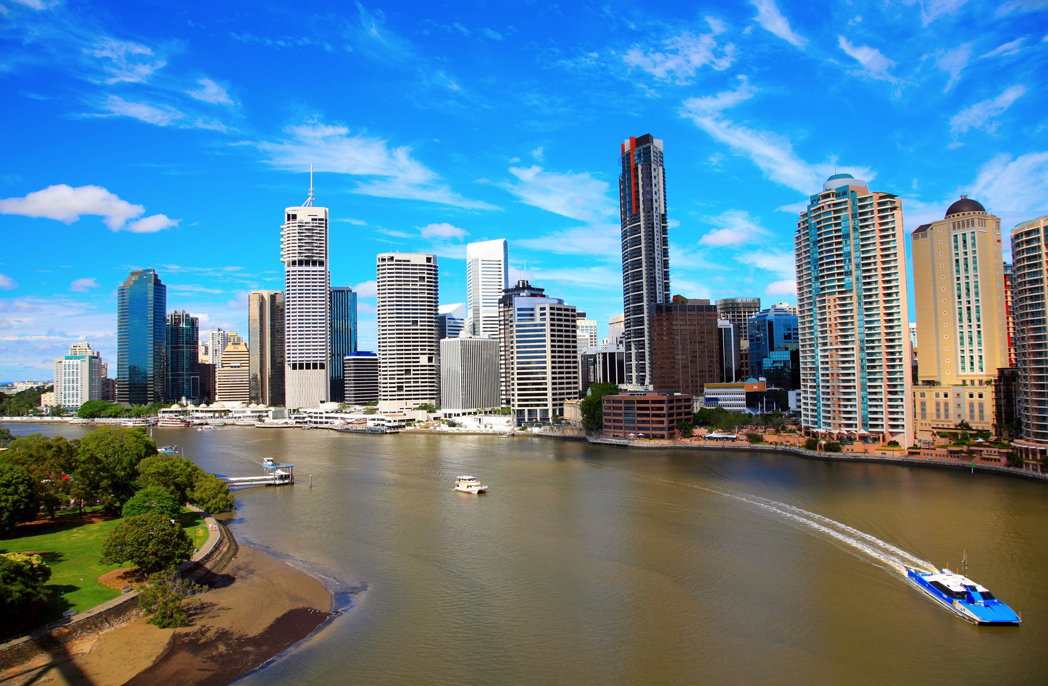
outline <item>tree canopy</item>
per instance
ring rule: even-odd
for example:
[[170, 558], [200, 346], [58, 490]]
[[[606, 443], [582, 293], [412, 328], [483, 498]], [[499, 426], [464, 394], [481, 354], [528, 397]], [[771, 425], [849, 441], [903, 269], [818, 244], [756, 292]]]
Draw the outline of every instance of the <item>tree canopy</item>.
[[597, 383], [590, 385], [587, 396], [580, 403], [580, 409], [582, 416], [582, 426], [588, 431], [597, 431], [602, 429], [603, 425], [602, 398], [606, 395], [614, 395], [620, 392], [619, 385], [607, 383]]
[[157, 453], [155, 443], [143, 430], [117, 427], [99, 427], [80, 440], [79, 455], [83, 464], [96, 479], [93, 490], [98, 500], [109, 510], [119, 510], [134, 493], [139, 474], [137, 467], [142, 460]]
[[157, 512], [169, 518], [175, 518], [181, 513], [182, 505], [168, 490], [159, 486], [150, 486], [140, 490], [125, 503], [122, 510], [123, 517], [130, 517], [151, 512]]
[[164, 488], [175, 497], [180, 504], [191, 503], [210, 513], [219, 513], [234, 509], [234, 500], [226, 483], [212, 474], [208, 474], [190, 460], [172, 454], [157, 454], [143, 460], [138, 466], [140, 474], [138, 482], [141, 486], [150, 487], [154, 486]]
[[51, 575], [51, 570], [38, 555], [27, 555], [16, 553], [0, 554], [0, 625], [7, 627], [16, 626], [24, 614], [35, 605], [47, 599], [48, 594], [44, 587]]
[[131, 562], [143, 572], [150, 574], [175, 565], [190, 558], [194, 550], [193, 542], [181, 527], [159, 512], [150, 512], [122, 519], [103, 543], [100, 564], [119, 564]]
[[30, 521], [34, 518], [39, 507], [39, 502], [34, 478], [27, 470], [20, 466], [6, 461], [0, 461], [0, 534], [6, 534], [19, 523]]
[[78, 495], [73, 487], [75, 481], [74, 476], [79, 468], [79, 441], [69, 441], [62, 437], [46, 437], [38, 433], [19, 438], [13, 442], [0, 459], [20, 466], [33, 476], [40, 504], [49, 516], [54, 516], [58, 509], [70, 500]]

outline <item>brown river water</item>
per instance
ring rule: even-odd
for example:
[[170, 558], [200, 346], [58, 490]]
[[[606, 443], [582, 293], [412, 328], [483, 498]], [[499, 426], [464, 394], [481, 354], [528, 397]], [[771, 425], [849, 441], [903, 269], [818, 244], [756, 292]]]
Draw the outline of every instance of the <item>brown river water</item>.
[[[547, 439], [428, 435], [354, 436], [332, 432], [228, 427], [217, 430], [153, 429], [158, 445], [178, 445], [206, 470], [232, 476], [257, 476], [262, 456], [296, 464], [296, 486], [239, 491], [231, 528], [240, 540], [263, 548], [325, 578], [345, 611], [316, 635], [238, 684], [309, 684], [1048, 684], [1048, 486], [1015, 478], [913, 467], [812, 461], [785, 455], [723, 451], [629, 450]], [[966, 623], [915, 590], [904, 578], [903, 566], [956, 566], [966, 550], [970, 575], [1023, 615], [1021, 628], [983, 628]], [[452, 492], [455, 476], [476, 473], [492, 490], [480, 497]], [[83, 426], [8, 425], [15, 433], [84, 435]]]

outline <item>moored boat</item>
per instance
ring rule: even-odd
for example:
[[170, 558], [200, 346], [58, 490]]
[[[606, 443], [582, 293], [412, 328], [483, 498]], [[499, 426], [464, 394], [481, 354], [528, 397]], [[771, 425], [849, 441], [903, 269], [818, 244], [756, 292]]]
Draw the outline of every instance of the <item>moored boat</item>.
[[455, 488], [455, 491], [473, 494], [487, 493], [488, 486], [481, 484], [475, 475], [457, 476]]
[[938, 573], [925, 573], [915, 569], [907, 568], [907, 578], [918, 588], [947, 608], [967, 621], [977, 624], [998, 625], [1017, 625], [1021, 623], [1021, 617], [1007, 605], [995, 598], [989, 590], [963, 575], [944, 568]]

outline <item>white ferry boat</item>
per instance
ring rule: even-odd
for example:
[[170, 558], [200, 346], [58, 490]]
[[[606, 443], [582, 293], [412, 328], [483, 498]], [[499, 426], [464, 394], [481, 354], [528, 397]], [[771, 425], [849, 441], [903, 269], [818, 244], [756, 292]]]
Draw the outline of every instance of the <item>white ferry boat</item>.
[[460, 492], [475, 494], [486, 493], [489, 486], [481, 484], [475, 475], [458, 476], [454, 490]]

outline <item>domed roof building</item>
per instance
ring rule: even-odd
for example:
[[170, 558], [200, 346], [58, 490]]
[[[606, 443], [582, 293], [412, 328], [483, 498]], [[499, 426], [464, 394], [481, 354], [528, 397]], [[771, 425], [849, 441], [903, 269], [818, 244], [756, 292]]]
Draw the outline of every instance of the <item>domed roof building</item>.
[[945, 219], [958, 214], [978, 212], [979, 213], [986, 213], [984, 206], [977, 201], [971, 199], [966, 195], [961, 195], [961, 198], [950, 205], [946, 212]]

